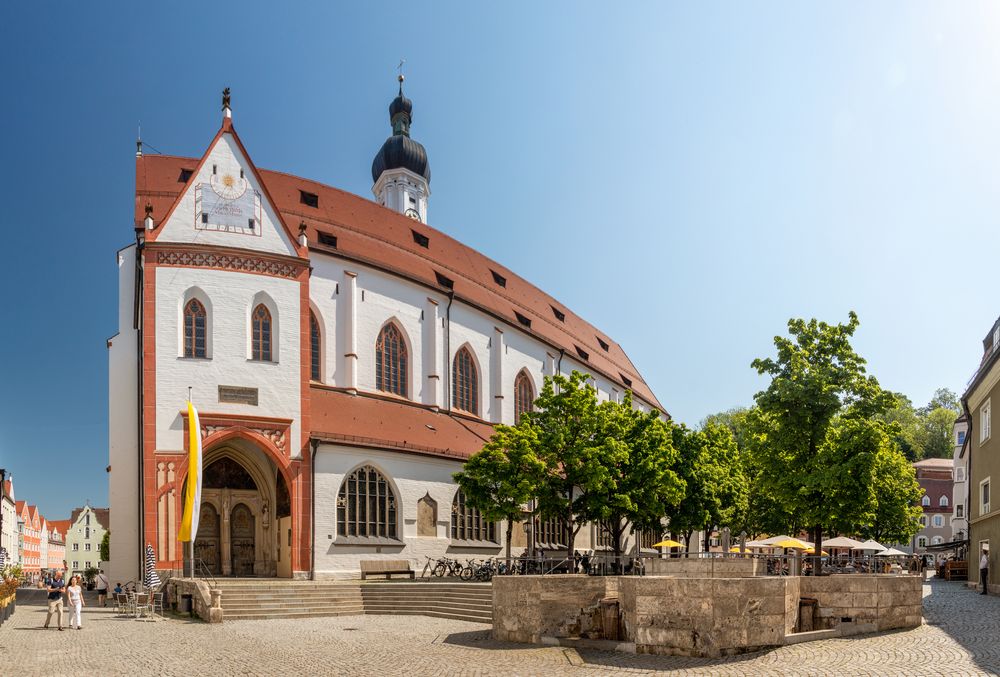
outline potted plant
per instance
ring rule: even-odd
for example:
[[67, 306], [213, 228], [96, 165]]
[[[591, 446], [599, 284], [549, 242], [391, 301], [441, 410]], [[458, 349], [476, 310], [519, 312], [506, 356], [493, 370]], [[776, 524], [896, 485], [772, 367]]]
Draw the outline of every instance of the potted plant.
[[99, 572], [98, 568], [92, 566], [86, 568], [83, 575], [86, 585], [86, 590], [94, 590], [94, 582], [96, 577]]

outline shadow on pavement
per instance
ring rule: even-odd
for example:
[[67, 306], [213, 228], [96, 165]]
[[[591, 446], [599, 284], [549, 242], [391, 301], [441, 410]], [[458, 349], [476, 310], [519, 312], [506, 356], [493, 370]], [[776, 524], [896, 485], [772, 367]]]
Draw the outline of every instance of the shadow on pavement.
[[927, 624], [938, 628], [945, 633], [968, 653], [970, 658], [985, 674], [1000, 674], [1000, 598], [993, 595], [982, 595], [976, 590], [966, 587], [965, 582], [941, 580], [933, 577], [924, 585], [924, 617]]

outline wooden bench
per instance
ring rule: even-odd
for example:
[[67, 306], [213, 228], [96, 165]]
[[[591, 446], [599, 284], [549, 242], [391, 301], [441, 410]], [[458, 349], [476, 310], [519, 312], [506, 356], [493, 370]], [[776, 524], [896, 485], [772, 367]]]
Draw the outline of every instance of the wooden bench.
[[404, 560], [360, 560], [361, 577], [364, 581], [368, 575], [385, 575], [387, 579], [391, 579], [393, 574], [408, 574], [411, 579], [415, 579], [415, 574], [408, 561]]

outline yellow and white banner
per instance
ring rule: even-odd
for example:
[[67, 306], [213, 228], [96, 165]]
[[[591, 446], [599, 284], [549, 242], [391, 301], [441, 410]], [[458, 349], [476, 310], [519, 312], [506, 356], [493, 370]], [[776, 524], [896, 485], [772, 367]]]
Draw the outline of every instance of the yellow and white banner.
[[199, 420], [197, 411], [192, 402], [188, 401], [189, 462], [183, 514], [179, 535], [180, 542], [189, 542], [195, 540], [198, 530], [202, 485], [202, 449]]

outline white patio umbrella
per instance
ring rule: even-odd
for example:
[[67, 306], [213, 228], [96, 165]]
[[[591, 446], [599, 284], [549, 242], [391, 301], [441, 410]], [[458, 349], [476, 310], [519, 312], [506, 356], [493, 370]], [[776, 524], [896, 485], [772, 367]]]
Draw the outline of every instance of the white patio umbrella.
[[888, 549], [880, 552], [876, 552], [874, 556], [882, 556], [886, 557], [893, 556], [908, 556], [908, 553], [903, 552], [893, 548]]
[[851, 549], [857, 550], [868, 551], [876, 551], [880, 552], [888, 549], [886, 547], [873, 540], [868, 540], [858, 545]]
[[823, 541], [824, 547], [839, 548], [849, 548], [853, 549], [862, 545], [862, 542], [848, 537], [840, 536]]

